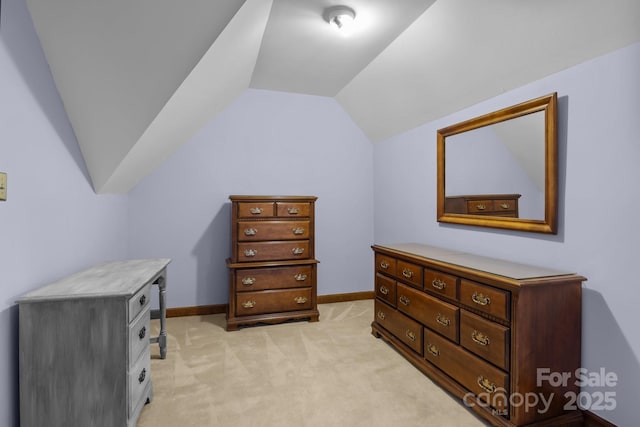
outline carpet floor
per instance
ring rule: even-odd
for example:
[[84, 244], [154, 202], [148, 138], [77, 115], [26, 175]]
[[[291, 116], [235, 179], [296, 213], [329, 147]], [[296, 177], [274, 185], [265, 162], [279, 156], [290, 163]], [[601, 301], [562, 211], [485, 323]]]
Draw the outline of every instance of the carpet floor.
[[[153, 386], [153, 401], [144, 407], [137, 427], [189, 427], [193, 426], [282, 427], [376, 427], [451, 426], [468, 427], [488, 425], [431, 381], [382, 340], [372, 336], [370, 325], [373, 318], [373, 299], [319, 305], [320, 322], [298, 322], [248, 327], [232, 332], [225, 332], [225, 318], [224, 314], [171, 318], [167, 320], [168, 354], [166, 359], [160, 360], [157, 345], [152, 345], [151, 371]], [[155, 334], [158, 329], [158, 320], [152, 320]]]

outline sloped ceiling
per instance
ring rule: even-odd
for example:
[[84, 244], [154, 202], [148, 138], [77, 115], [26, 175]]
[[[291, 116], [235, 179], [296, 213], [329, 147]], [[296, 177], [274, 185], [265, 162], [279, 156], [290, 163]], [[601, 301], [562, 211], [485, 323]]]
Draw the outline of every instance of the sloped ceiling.
[[[126, 193], [248, 87], [335, 97], [371, 140], [378, 141], [629, 44], [640, 41], [640, 3], [636, 0], [436, 0], [347, 0], [341, 3], [335, 0], [128, 0], [91, 1], [81, 0], [26, 0], [55, 82], [86, 161], [96, 193]], [[342, 3], [356, 10], [356, 22], [349, 36], [338, 33], [322, 19], [324, 9]]]

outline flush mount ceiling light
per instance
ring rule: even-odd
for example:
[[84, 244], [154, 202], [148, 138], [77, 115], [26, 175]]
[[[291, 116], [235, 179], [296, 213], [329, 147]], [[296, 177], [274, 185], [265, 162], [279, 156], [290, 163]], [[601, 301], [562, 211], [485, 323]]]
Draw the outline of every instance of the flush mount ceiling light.
[[349, 26], [355, 18], [355, 12], [352, 8], [345, 6], [333, 6], [325, 10], [324, 16], [327, 21], [332, 25], [339, 29], [342, 29]]

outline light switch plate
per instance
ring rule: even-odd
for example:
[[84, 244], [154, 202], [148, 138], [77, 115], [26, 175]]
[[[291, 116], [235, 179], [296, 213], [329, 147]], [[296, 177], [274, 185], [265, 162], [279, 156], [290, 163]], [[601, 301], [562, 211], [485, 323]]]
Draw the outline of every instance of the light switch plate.
[[6, 201], [7, 197], [7, 174], [3, 172], [0, 172], [0, 201]]

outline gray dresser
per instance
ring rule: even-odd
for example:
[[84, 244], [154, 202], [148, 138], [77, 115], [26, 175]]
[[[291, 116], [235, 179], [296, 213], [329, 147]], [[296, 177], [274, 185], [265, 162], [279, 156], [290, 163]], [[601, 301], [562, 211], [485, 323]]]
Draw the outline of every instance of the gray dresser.
[[150, 369], [150, 293], [152, 284], [166, 283], [166, 267], [171, 259], [148, 259], [108, 262], [80, 272], [24, 295], [18, 300], [19, 308], [20, 418], [22, 427], [125, 427], [135, 426], [144, 404], [151, 400], [152, 392]]

